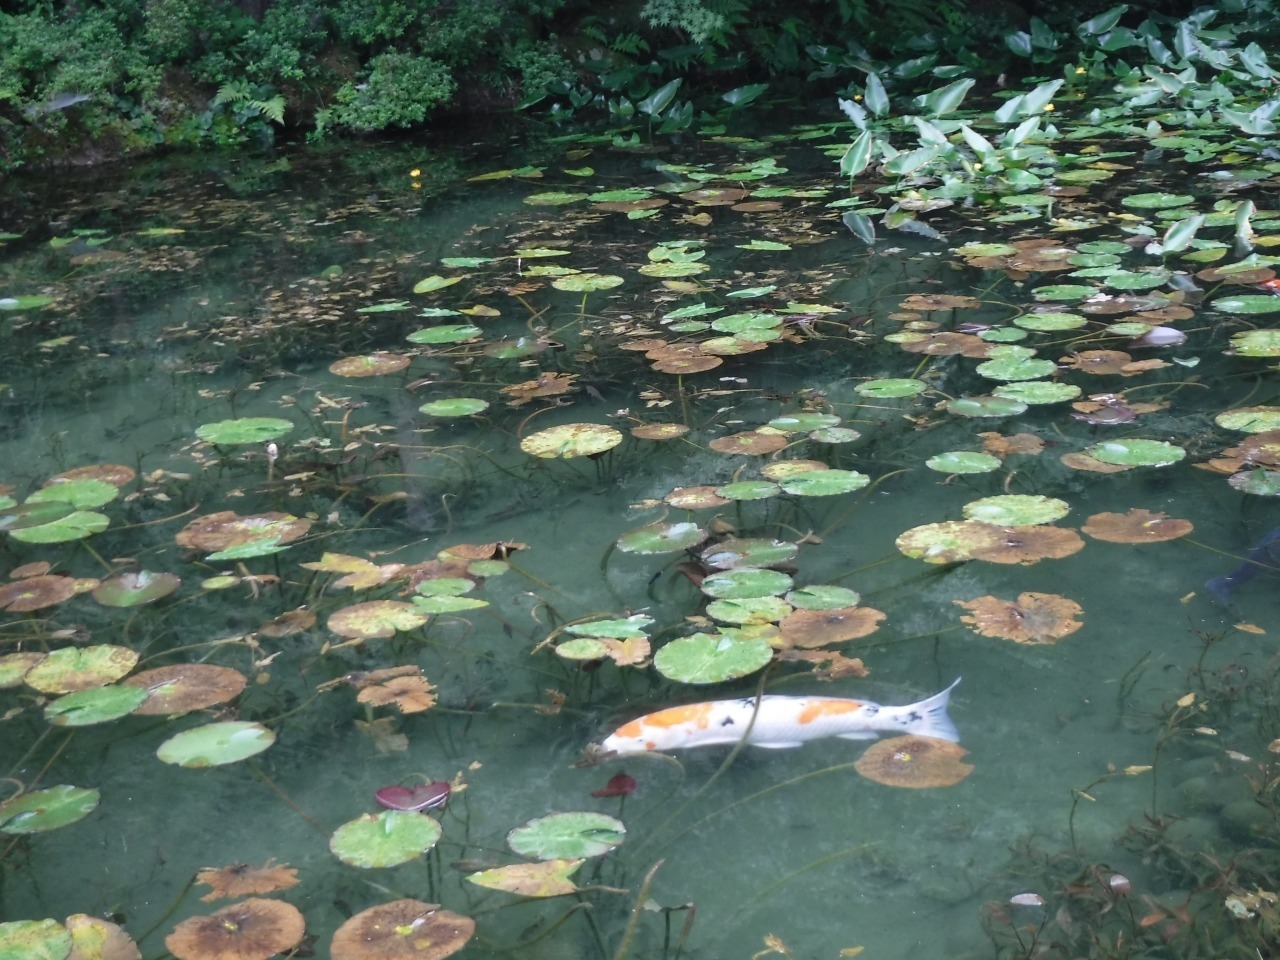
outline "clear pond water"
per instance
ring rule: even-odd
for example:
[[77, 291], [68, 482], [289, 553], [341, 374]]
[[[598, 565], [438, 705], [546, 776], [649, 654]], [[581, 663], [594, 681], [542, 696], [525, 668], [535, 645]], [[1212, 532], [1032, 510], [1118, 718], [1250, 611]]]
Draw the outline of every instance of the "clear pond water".
[[[381, 903], [412, 896], [476, 919], [466, 957], [750, 957], [773, 947], [798, 957], [1247, 956], [1275, 935], [1265, 899], [1239, 919], [1226, 901], [1266, 887], [1275, 870], [1275, 575], [1230, 581], [1224, 604], [1203, 584], [1230, 572], [1280, 519], [1273, 502], [1274, 359], [1231, 350], [1233, 336], [1268, 322], [1214, 308], [1214, 298], [1260, 291], [1193, 276], [1205, 266], [1124, 244], [1137, 221], [1161, 230], [1169, 211], [1120, 208], [1117, 198], [1169, 188], [1137, 160], [1105, 188], [1062, 194], [1054, 211], [1001, 223], [981, 209], [921, 213], [942, 238], [887, 231], [869, 248], [841, 222], [848, 191], [821, 150], [841, 135], [788, 128], [761, 139], [697, 141], [636, 155], [578, 142], [388, 143], [250, 157], [171, 161], [8, 184], [0, 252], [0, 482], [6, 516], [67, 470], [119, 464], [104, 528], [83, 537], [25, 538], [11, 518], [0, 546], [0, 575], [78, 577], [75, 596], [0, 614], [0, 765], [7, 797], [65, 784], [101, 792], [89, 814], [58, 829], [0, 833], [0, 921], [91, 915], [116, 921], [154, 958], [180, 920], [219, 908], [192, 879], [201, 868], [287, 863], [300, 882], [271, 894], [300, 908], [318, 957], [345, 919]], [[867, 780], [852, 768], [869, 743], [833, 738], [790, 750], [712, 748], [578, 765], [586, 747], [629, 719], [665, 706], [764, 691], [913, 703], [961, 677], [950, 706], [973, 772], [952, 786], [908, 790]], [[198, 662], [236, 669], [249, 681], [238, 697], [186, 713], [130, 715], [75, 727], [48, 719], [63, 687], [32, 687], [12, 656], [102, 645], [138, 653], [127, 673]], [[856, 590], [865, 635], [823, 643], [777, 623], [782, 614], [707, 606], [700, 552], [741, 537], [795, 544], [777, 567], [795, 584]], [[510, 850], [507, 833], [536, 817], [572, 810], [619, 816], [626, 839], [577, 869], [577, 894], [529, 899], [470, 882], [479, 870], [535, 861]], [[329, 838], [342, 824], [376, 812], [380, 787], [454, 780], [435, 848], [398, 866], [360, 868], [335, 856]], [[161, 761], [156, 752], [178, 732], [232, 719], [264, 725], [275, 742], [251, 759], [195, 768]], [[723, 648], [764, 644], [769, 665], [714, 684], [678, 656], [659, 672], [651, 655], [693, 633], [713, 634]], [[221, 512], [309, 521], [279, 541], [192, 542], [192, 525]], [[568, 624], [651, 617], [630, 653], [560, 656]], [[140, 569], [182, 579], [167, 597], [123, 608], [95, 601], [95, 582]], [[438, 703], [422, 711], [403, 688], [381, 705], [356, 700], [364, 674], [393, 666], [426, 678]], [[848, 492], [726, 485], [767, 480], [788, 460], [840, 471]], [[352, 635], [342, 611], [380, 599], [420, 617], [378, 638]], [[1188, 280], [1110, 287], [1102, 265], [1134, 272], [1165, 267]], [[207, 426], [245, 417], [288, 422], [222, 443]], [[1183, 330], [1186, 342], [1160, 347], [1133, 342], [1148, 327]], [[638, 785], [625, 799], [591, 796], [621, 771]], [[671, 492], [696, 485], [720, 489], [689, 510]], [[643, 553], [624, 534], [652, 525]], [[608, 450], [576, 456], [594, 432]], [[541, 434], [551, 457], [521, 449]]]

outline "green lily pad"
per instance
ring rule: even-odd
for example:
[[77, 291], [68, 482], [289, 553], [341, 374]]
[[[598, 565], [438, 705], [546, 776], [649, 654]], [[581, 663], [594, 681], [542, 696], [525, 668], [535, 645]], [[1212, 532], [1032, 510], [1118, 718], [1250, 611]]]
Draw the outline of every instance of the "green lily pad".
[[947, 402], [945, 406], [948, 412], [961, 416], [976, 418], [991, 418], [1015, 416], [1027, 411], [1027, 403], [1012, 399], [996, 396], [956, 398]]
[[552, 814], [535, 819], [509, 832], [507, 839], [510, 848], [519, 855], [542, 861], [600, 856], [611, 851], [623, 842], [627, 830], [621, 821], [608, 815], [591, 812], [568, 812]]
[[455, 284], [459, 282], [463, 278], [459, 277], [444, 278], [438, 275], [434, 275], [423, 279], [416, 283], [413, 288], [413, 292], [417, 294], [431, 293]]
[[568, 458], [597, 455], [611, 449], [623, 441], [622, 433], [606, 425], [586, 423], [570, 423], [553, 427], [533, 433], [521, 440], [520, 447], [524, 453], [543, 458]]
[[861, 598], [857, 592], [843, 587], [832, 585], [811, 585], [793, 590], [785, 594], [785, 600], [795, 608], [807, 610], [825, 610], [856, 606]]
[[706, 539], [706, 533], [693, 522], [677, 522], [652, 524], [629, 531], [621, 535], [616, 542], [617, 547], [621, 552], [643, 554], [657, 554], [683, 551], [697, 545]]
[[202, 440], [219, 445], [236, 445], [264, 443], [281, 437], [293, 430], [293, 424], [286, 419], [265, 417], [248, 417], [215, 422], [201, 425], [196, 429], [196, 435]]
[[34, 651], [27, 651], [0, 655], [0, 689], [15, 687], [21, 684], [26, 673], [45, 658], [47, 654]]
[[734, 624], [762, 624], [776, 622], [792, 612], [792, 606], [780, 598], [771, 596], [739, 599], [721, 599], [712, 601], [707, 605], [706, 614], [718, 621]]
[[1152, 268], [1147, 270], [1137, 271], [1116, 270], [1105, 274], [1106, 285], [1116, 290], [1148, 290], [1166, 283], [1172, 274], [1169, 270], [1161, 268]]
[[1070, 510], [1070, 505], [1064, 501], [1040, 495], [1003, 495], [979, 499], [966, 504], [962, 511], [966, 519], [1007, 526], [1039, 525], [1052, 522], [1066, 515]]
[[102, 605], [112, 607], [130, 607], [148, 604], [168, 596], [178, 589], [182, 580], [176, 575], [168, 572], [154, 573], [145, 570], [125, 573], [105, 581], [92, 591], [93, 598]]
[[207, 724], [184, 731], [164, 741], [157, 750], [157, 756], [163, 762], [188, 768], [201, 768], [238, 762], [262, 752], [272, 745], [276, 738], [275, 733], [258, 723], [243, 721], [224, 721]]
[[778, 495], [781, 489], [776, 483], [764, 480], [743, 480], [717, 487], [715, 491], [717, 495], [729, 500], [742, 501], [765, 499]]
[[1074, 284], [1055, 284], [1036, 288], [1031, 292], [1036, 299], [1042, 301], [1070, 301], [1083, 300], [1098, 293], [1098, 288], [1090, 285]]
[[104, 686], [126, 676], [138, 662], [139, 654], [134, 650], [118, 645], [100, 644], [80, 648], [68, 647], [53, 651], [24, 675], [24, 683], [41, 693], [62, 694]]
[[1088, 448], [1084, 452], [1089, 456], [1103, 462], [1127, 467], [1146, 466], [1167, 466], [1182, 460], [1186, 454], [1185, 449], [1167, 442], [1141, 439], [1103, 441]]
[[435, 845], [443, 834], [439, 823], [423, 813], [407, 811], [386, 810], [376, 814], [367, 813], [338, 827], [330, 838], [330, 849], [341, 861], [349, 865], [364, 868], [373, 868], [393, 866], [415, 859]]
[[65, 695], [47, 704], [44, 711], [45, 719], [54, 725], [75, 727], [107, 722], [129, 714], [147, 698], [147, 691], [141, 687], [109, 685]]
[[30, 834], [59, 828], [81, 820], [96, 808], [100, 799], [100, 792], [95, 789], [60, 785], [17, 795], [0, 804], [0, 832], [12, 834]]
[[12, 311], [42, 308], [54, 302], [55, 298], [51, 296], [41, 295], [23, 295], [21, 296], [0, 298], [0, 310]]
[[477, 598], [445, 595], [443, 596], [416, 596], [412, 598], [412, 604], [417, 611], [431, 615], [437, 615], [483, 608], [489, 606], [488, 601]]
[[49, 524], [68, 516], [76, 510], [71, 504], [59, 501], [50, 501], [8, 506], [0, 510], [0, 531], [9, 531]]
[[1157, 192], [1134, 194], [1121, 200], [1122, 206], [1138, 209], [1163, 209], [1191, 204], [1196, 199], [1192, 196]]
[[664, 677], [679, 682], [697, 684], [716, 683], [749, 675], [767, 665], [772, 660], [773, 650], [764, 639], [736, 640], [723, 635], [699, 633], [673, 640], [663, 646], [654, 657], [654, 666]]
[[1251, 434], [1271, 431], [1280, 429], [1280, 407], [1268, 406], [1256, 406], [1225, 411], [1215, 416], [1214, 422], [1223, 428]]
[[788, 244], [774, 241], [762, 240], [757, 239], [745, 244], [736, 244], [737, 248], [746, 250], [759, 251], [786, 251], [792, 249]]
[[614, 203], [628, 203], [648, 199], [653, 196], [650, 191], [638, 188], [622, 188], [614, 190], [598, 192], [589, 195], [587, 199], [593, 202]]
[[419, 582], [415, 588], [416, 593], [424, 597], [431, 597], [444, 596], [455, 597], [471, 592], [476, 586], [475, 582], [467, 578], [461, 577], [439, 577]]
[[408, 301], [396, 301], [386, 302], [357, 309], [355, 312], [359, 314], [368, 314], [398, 311], [411, 308], [411, 304]]
[[721, 599], [739, 599], [783, 594], [792, 587], [793, 581], [789, 575], [774, 570], [759, 568], [739, 568], [731, 570], [717, 572], [705, 577], [700, 586], [701, 591], [711, 597]]
[[618, 639], [630, 639], [647, 636], [645, 630], [655, 622], [652, 617], [642, 614], [636, 614], [623, 619], [604, 619], [569, 625], [565, 628], [565, 632], [584, 637], [602, 637]]
[[[1032, 380], [1052, 375], [1058, 368], [1054, 361], [1029, 357], [1007, 357], [988, 360], [977, 365], [975, 369], [978, 374], [988, 379], [1003, 381], [1017, 381]], [[995, 348], [996, 349], [1019, 349], [1013, 347]]]
[[854, 392], [861, 396], [876, 399], [888, 399], [899, 398], [917, 395], [928, 388], [928, 384], [920, 380], [909, 378], [885, 378], [860, 383], [854, 387]]
[[[1261, 357], [1280, 357], [1280, 330], [1268, 329], [1260, 329], [1241, 332], [1233, 335], [1231, 339], [1231, 346], [1233, 351], [1240, 356]], [[1280, 297], [1276, 297], [1275, 301], [1280, 302]]]
[[112, 501], [120, 495], [120, 489], [113, 484], [99, 479], [79, 479], [77, 480], [57, 481], [32, 493], [27, 499], [26, 503], [63, 502], [70, 504], [75, 510], [87, 511]]
[[480, 338], [483, 332], [480, 328], [472, 324], [446, 324], [438, 326], [425, 328], [410, 333], [405, 339], [420, 344], [434, 344], [463, 342]]
[[701, 302], [672, 311], [662, 316], [664, 321], [688, 319], [722, 312], [725, 308], [721, 306], [711, 306]]
[[[710, 323], [711, 328], [721, 333], [740, 335], [738, 336], [764, 333], [767, 338], [777, 337], [776, 329], [780, 327], [782, 322], [781, 318], [775, 314], [764, 312], [751, 312], [734, 314], [718, 318]], [[747, 339], [754, 339], [748, 335]]]
[[988, 454], [970, 451], [949, 451], [929, 458], [925, 463], [927, 467], [939, 472], [951, 474], [980, 474], [994, 471], [1000, 468], [1001, 460]]
[[724, 296], [742, 299], [752, 299], [761, 297], [773, 292], [777, 289], [776, 285], [766, 285], [737, 290], [726, 293]]
[[955, 249], [956, 254], [965, 258], [1000, 257], [1011, 256], [1018, 253], [1018, 249], [1010, 244], [996, 242], [990, 243], [977, 242], [964, 245]]
[[779, 485], [785, 493], [800, 496], [826, 496], [842, 494], [862, 489], [870, 483], [870, 477], [856, 471], [835, 469], [813, 471], [793, 475], [781, 480]]
[[[0, 960], [64, 960], [71, 952], [74, 943], [71, 934], [61, 923], [51, 919], [38, 920], [25, 920], [0, 923]], [[0, 301], [1, 309], [4, 301]]]
[[1232, 314], [1253, 315], [1267, 314], [1280, 312], [1280, 296], [1270, 295], [1242, 295], [1221, 297], [1212, 301], [1210, 306], [1221, 311]]
[[281, 552], [288, 548], [280, 543], [280, 537], [265, 536], [230, 546], [210, 554], [205, 558], [211, 561], [238, 560], [270, 555]]
[[835, 426], [841, 421], [837, 415], [808, 412], [801, 412], [777, 417], [768, 422], [768, 426], [777, 430], [799, 432], [806, 432]]
[[710, 269], [709, 265], [699, 262], [655, 262], [646, 264], [639, 268], [638, 272], [646, 276], [661, 278], [676, 278], [695, 275], [706, 272]]
[[610, 649], [602, 638], [590, 637], [579, 637], [557, 644], [554, 649], [556, 654], [566, 659], [580, 661], [602, 660], [609, 659]]
[[488, 408], [489, 402], [477, 398], [457, 397], [428, 402], [419, 408], [421, 412], [431, 416], [443, 418], [452, 418], [468, 416], [472, 416], [481, 412]]
[[742, 567], [760, 568], [773, 566], [790, 561], [797, 555], [799, 549], [797, 544], [788, 541], [748, 538], [733, 538], [708, 547], [699, 555], [703, 563], [715, 569], [726, 570]]
[[1028, 330], [1047, 332], [1054, 332], [1077, 328], [1086, 325], [1087, 321], [1084, 317], [1071, 313], [1047, 312], [1045, 313], [1030, 313], [1016, 318], [1012, 321], [1016, 326]]
[[578, 273], [560, 277], [554, 280], [551, 285], [556, 289], [564, 291], [584, 293], [614, 288], [622, 284], [625, 280], [619, 276], [594, 273]]
[[101, 532], [109, 527], [110, 521], [106, 515], [94, 512], [76, 510], [55, 521], [36, 526], [29, 526], [10, 530], [10, 535], [13, 539], [29, 543], [59, 543], [82, 539]]
[[1027, 405], [1035, 405], [1057, 403], [1075, 399], [1082, 394], [1081, 388], [1073, 384], [1045, 381], [1025, 381], [1013, 383], [1004, 383], [992, 390], [994, 397], [1012, 400]]

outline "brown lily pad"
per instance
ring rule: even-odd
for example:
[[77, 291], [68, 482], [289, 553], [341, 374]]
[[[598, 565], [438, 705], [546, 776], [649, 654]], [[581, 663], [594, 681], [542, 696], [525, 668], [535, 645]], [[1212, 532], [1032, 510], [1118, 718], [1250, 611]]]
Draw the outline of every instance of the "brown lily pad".
[[101, 464], [84, 466], [65, 471], [50, 478], [46, 485], [50, 485], [56, 482], [64, 482], [89, 479], [102, 480], [120, 489], [136, 477], [136, 471], [127, 466], [115, 464]]
[[970, 612], [960, 619], [982, 636], [996, 637], [1024, 644], [1050, 644], [1079, 630], [1083, 624], [1075, 618], [1083, 611], [1080, 605], [1065, 597], [1047, 593], [1023, 592], [1016, 601], [1005, 600], [989, 595], [966, 601], [954, 601]]
[[982, 432], [977, 435], [983, 439], [983, 451], [1002, 460], [1011, 455], [1039, 455], [1045, 449], [1045, 442], [1033, 434], [1021, 433], [1005, 436], [995, 432]]
[[675, 423], [653, 423], [638, 425], [630, 429], [631, 435], [639, 439], [660, 441], [674, 439], [686, 434], [691, 430], [687, 425]]
[[203, 552], [215, 552], [257, 541], [274, 539], [283, 544], [300, 538], [310, 529], [311, 521], [280, 512], [270, 512], [257, 515], [241, 516], [233, 511], [219, 511], [193, 520], [174, 536], [178, 545]]
[[973, 550], [973, 558], [995, 563], [1029, 565], [1043, 559], [1057, 559], [1069, 556], [1084, 548], [1085, 542], [1075, 530], [1047, 525], [1024, 525], [1020, 526], [997, 526], [998, 541]]
[[132, 712], [137, 715], [174, 715], [201, 709], [234, 699], [244, 688], [248, 681], [245, 675], [232, 668], [208, 664], [189, 663], [155, 668], [140, 672], [123, 680], [121, 684], [141, 687], [147, 691], [147, 699]]
[[926, 312], [933, 311], [981, 307], [981, 301], [974, 297], [959, 295], [937, 294], [913, 294], [906, 297], [899, 305], [900, 309]]
[[653, 370], [659, 372], [680, 375], [684, 375], [702, 372], [717, 368], [723, 364], [723, 360], [719, 357], [699, 353], [693, 354], [666, 357], [656, 361], [651, 365]]
[[29, 577], [0, 585], [0, 609], [13, 613], [29, 612], [59, 605], [77, 594], [76, 580], [71, 577], [48, 574]]
[[985, 359], [991, 345], [978, 337], [970, 334], [951, 332], [938, 332], [930, 333], [915, 331], [907, 331], [890, 335], [887, 339], [898, 344], [900, 349], [909, 353], [918, 353], [933, 356], [961, 355], [973, 359]]
[[1001, 542], [1003, 527], [976, 521], [966, 520], [962, 521], [946, 521], [918, 526], [903, 532], [895, 541], [896, 548], [906, 556], [932, 563], [945, 564], [963, 562], [975, 558], [981, 550], [997, 548]]
[[210, 902], [220, 899], [270, 893], [289, 888], [298, 883], [297, 870], [285, 864], [274, 865], [274, 859], [269, 859], [260, 867], [253, 867], [243, 863], [221, 868], [203, 868], [197, 874], [194, 883], [211, 887], [211, 892], [201, 897], [202, 902]]
[[920, 736], [909, 735], [882, 740], [872, 745], [854, 765], [855, 770], [864, 777], [884, 785], [914, 789], [952, 786], [968, 777], [974, 766], [962, 761], [968, 751], [952, 741]]
[[423, 712], [432, 708], [437, 702], [435, 688], [421, 673], [419, 668], [415, 668], [417, 673], [388, 679], [381, 683], [366, 685], [361, 688], [357, 696], [357, 701], [374, 706], [394, 705], [402, 714]]
[[666, 503], [681, 509], [708, 509], [722, 506], [732, 501], [717, 494], [715, 485], [701, 485], [700, 486], [680, 487], [673, 490], [663, 498]]
[[1168, 517], [1165, 513], [1154, 513], [1143, 509], [1135, 508], [1124, 514], [1114, 513], [1100, 513], [1088, 518], [1082, 528], [1083, 532], [1096, 539], [1118, 543], [1137, 543], [1158, 542], [1176, 539], [1185, 536], [1193, 531], [1194, 525], [1188, 520]]
[[569, 877], [586, 861], [582, 859], [552, 859], [536, 863], [524, 863], [498, 867], [468, 875], [467, 880], [480, 886], [503, 891], [527, 897], [539, 898], [561, 896], [576, 892], [578, 888]]
[[297, 908], [276, 899], [251, 898], [204, 916], [195, 916], [181, 922], [165, 939], [166, 948], [180, 960], [265, 960], [275, 954], [290, 950], [300, 942], [305, 930], [305, 919]]
[[762, 429], [742, 432], [714, 439], [709, 444], [710, 448], [719, 452], [728, 454], [765, 455], [782, 449], [788, 445], [790, 441], [785, 433], [769, 430]]
[[459, 951], [474, 935], [475, 921], [468, 917], [443, 909], [438, 905], [410, 899], [401, 899], [366, 909], [348, 919], [335, 931], [330, 948], [330, 960], [439, 960]]
[[876, 631], [886, 614], [869, 607], [850, 606], [837, 608], [816, 610], [801, 609], [788, 614], [779, 623], [780, 635], [779, 646], [783, 648], [796, 648], [811, 649], [865, 637]]

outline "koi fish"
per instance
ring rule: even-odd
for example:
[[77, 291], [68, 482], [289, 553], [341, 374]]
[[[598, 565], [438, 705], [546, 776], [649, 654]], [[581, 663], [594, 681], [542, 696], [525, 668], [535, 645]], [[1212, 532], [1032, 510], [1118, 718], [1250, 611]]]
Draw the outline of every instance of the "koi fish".
[[1229, 605], [1232, 595], [1237, 588], [1265, 571], [1280, 568], [1280, 526], [1268, 533], [1247, 555], [1246, 561], [1238, 567], [1225, 575], [1211, 579], [1206, 583], [1206, 587], [1225, 605]]
[[881, 733], [913, 734], [957, 742], [958, 733], [947, 713], [950, 691], [960, 682], [958, 677], [948, 688], [924, 700], [903, 706], [887, 706], [868, 701], [812, 696], [769, 695], [678, 706], [652, 713], [626, 723], [602, 741], [603, 750], [621, 754], [734, 744], [745, 739], [748, 744], [771, 749], [795, 748], [807, 741], [829, 737], [849, 739], [874, 739]]

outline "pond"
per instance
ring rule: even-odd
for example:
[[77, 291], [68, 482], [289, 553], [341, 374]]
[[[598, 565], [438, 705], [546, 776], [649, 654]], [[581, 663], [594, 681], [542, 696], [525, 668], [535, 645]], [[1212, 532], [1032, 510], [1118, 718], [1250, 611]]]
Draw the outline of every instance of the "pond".
[[[1129, 141], [1072, 143], [1033, 200], [916, 206], [897, 193], [900, 224], [867, 229], [879, 182], [836, 175], [852, 129], [828, 116], [750, 136], [709, 136], [621, 151], [593, 137], [373, 142], [252, 157], [177, 159], [10, 184], [1, 215], [0, 727], [0, 956], [54, 956], [128, 932], [143, 956], [419, 956], [516, 957], [1254, 957], [1278, 935], [1276, 606], [1270, 542], [1280, 484], [1271, 245], [1280, 240], [1274, 165], [1199, 183]], [[696, 708], [653, 717], [639, 733], [672, 749], [605, 755], [600, 742], [634, 718], [676, 706], [737, 698], [723, 721], [766, 745], [706, 733]], [[888, 709], [929, 699], [956, 681], [946, 721]], [[799, 744], [811, 715], [827, 712], [838, 735]], [[759, 700], [757, 694], [879, 702], [880, 714], [816, 700]]]

